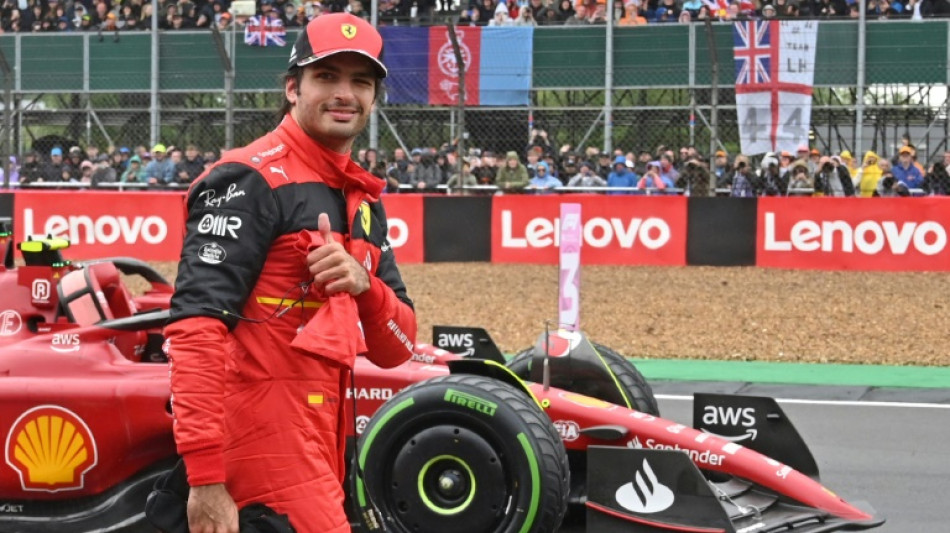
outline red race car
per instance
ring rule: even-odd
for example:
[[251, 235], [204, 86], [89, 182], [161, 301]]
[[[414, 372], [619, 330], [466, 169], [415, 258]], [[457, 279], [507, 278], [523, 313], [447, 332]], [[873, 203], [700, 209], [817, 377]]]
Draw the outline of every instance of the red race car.
[[[358, 357], [352, 394], [357, 410], [349, 429], [353, 447], [350, 495], [354, 528], [368, 531], [482, 533], [556, 531], [568, 509], [585, 510], [590, 532], [681, 531], [707, 532], [826, 531], [873, 528], [884, 522], [873, 510], [854, 506], [819, 484], [815, 461], [778, 405], [769, 398], [710, 395], [695, 396], [696, 429], [660, 418], [650, 387], [629, 361], [577, 332], [555, 331], [540, 336], [537, 345], [507, 362], [482, 329], [442, 327], [433, 332], [437, 346], [419, 344], [411, 361], [395, 369], [383, 370]], [[144, 502], [156, 479], [176, 464], [166, 365], [161, 334], [172, 289], [162, 276], [138, 260], [122, 258], [71, 264], [60, 256], [69, 243], [55, 239], [28, 240], [15, 247], [9, 229], [0, 225], [0, 299], [0, 428], [5, 463], [0, 468], [0, 532], [152, 531], [144, 519]], [[132, 298], [119, 273], [142, 275], [153, 287], [143, 295]], [[25, 266], [15, 265], [15, 248], [20, 249]]]

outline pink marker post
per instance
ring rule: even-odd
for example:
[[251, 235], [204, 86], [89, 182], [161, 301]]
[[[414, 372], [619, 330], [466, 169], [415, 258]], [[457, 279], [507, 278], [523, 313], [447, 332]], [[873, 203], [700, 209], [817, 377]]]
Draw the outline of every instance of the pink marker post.
[[559, 241], [559, 303], [558, 328], [576, 332], [579, 328], [580, 292], [580, 276], [582, 236], [583, 226], [581, 216], [581, 205], [574, 203], [561, 203]]

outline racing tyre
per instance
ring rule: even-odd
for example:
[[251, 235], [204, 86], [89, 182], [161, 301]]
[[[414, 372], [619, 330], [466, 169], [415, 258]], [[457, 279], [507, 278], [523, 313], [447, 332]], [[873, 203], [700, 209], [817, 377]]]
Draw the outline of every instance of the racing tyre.
[[551, 533], [559, 527], [567, 508], [570, 472], [564, 447], [550, 420], [526, 394], [505, 383], [479, 376], [453, 375], [428, 380], [408, 387], [392, 398], [373, 416], [360, 437], [357, 454], [363, 480], [357, 481], [356, 502], [365, 531], [375, 531], [370, 511], [375, 504], [388, 530], [395, 533], [449, 531], [453, 533]]
[[[652, 389], [643, 376], [631, 362], [610, 348], [597, 343], [591, 343], [608, 367], [616, 377], [623, 391], [635, 410], [659, 417], [659, 408]], [[609, 402], [616, 403], [616, 398], [605, 394], [603, 381], [595, 380], [576, 380], [569, 376], [551, 376], [551, 386], [597, 398]], [[506, 365], [520, 378], [524, 380], [529, 380], [534, 347], [518, 352]]]

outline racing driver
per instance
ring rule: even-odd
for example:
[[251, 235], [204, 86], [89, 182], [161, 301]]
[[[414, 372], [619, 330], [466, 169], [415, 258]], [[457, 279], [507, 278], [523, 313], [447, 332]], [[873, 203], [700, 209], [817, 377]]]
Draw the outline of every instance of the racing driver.
[[385, 184], [351, 160], [352, 141], [364, 128], [387, 71], [381, 60], [382, 37], [368, 22], [346, 13], [324, 14], [309, 23], [294, 45], [284, 83], [283, 119], [276, 129], [245, 147], [228, 152], [192, 184], [186, 199], [186, 231], [166, 335], [171, 374], [177, 450], [183, 456], [191, 489], [187, 505], [189, 529], [194, 533], [238, 533], [238, 509], [259, 502], [288, 517], [297, 532], [349, 533], [343, 494], [346, 395], [356, 354], [363, 353], [377, 365], [390, 368], [409, 359], [416, 332], [415, 315], [388, 241], [386, 217], [379, 196]]

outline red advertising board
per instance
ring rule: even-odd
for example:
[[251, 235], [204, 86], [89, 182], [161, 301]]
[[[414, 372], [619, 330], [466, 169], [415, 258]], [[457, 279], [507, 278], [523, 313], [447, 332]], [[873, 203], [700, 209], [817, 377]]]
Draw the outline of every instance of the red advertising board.
[[52, 236], [67, 238], [72, 244], [68, 254], [69, 259], [87, 259], [111, 256], [128, 256], [151, 261], [177, 261], [181, 250], [183, 230], [183, 192], [158, 192], [18, 191], [14, 203], [14, 227], [17, 240], [24, 240], [28, 236]]
[[[14, 224], [18, 241], [29, 235], [52, 235], [69, 239], [73, 243], [68, 256], [76, 260], [110, 256], [129, 256], [148, 261], [177, 261], [181, 250], [183, 227], [183, 193], [161, 192], [17, 191], [14, 206]], [[423, 262], [423, 207], [421, 195], [387, 195], [383, 201], [387, 212], [390, 242], [399, 261], [405, 263]]]
[[759, 198], [758, 208], [756, 264], [760, 266], [803, 269], [905, 271], [916, 270], [943, 271], [950, 269], [950, 253], [947, 236], [950, 219], [945, 200], [937, 198], [900, 198], [878, 199], [844, 198]]
[[385, 208], [389, 229], [389, 240], [399, 263], [421, 263], [424, 259], [423, 195], [415, 194], [391, 194], [382, 196], [382, 201]]
[[508, 195], [494, 197], [492, 207], [492, 261], [500, 263], [527, 263], [556, 264], [558, 260], [559, 211], [561, 202], [581, 203], [583, 227], [583, 244], [581, 259], [583, 264], [642, 265], [685, 265], [687, 198], [675, 196], [655, 197], [627, 196], [574, 195], [567, 197], [548, 195], [541, 196]]

